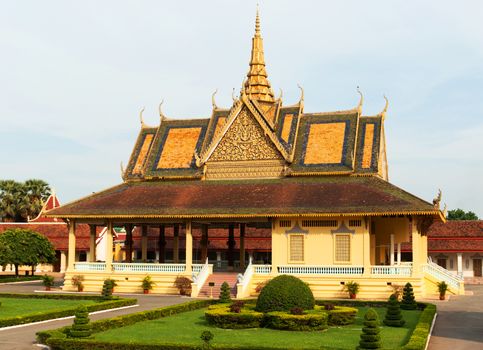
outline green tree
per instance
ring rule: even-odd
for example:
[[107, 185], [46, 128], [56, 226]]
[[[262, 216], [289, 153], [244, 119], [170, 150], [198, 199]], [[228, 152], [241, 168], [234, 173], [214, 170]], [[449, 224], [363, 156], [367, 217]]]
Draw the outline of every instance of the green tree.
[[2, 221], [15, 222], [23, 222], [27, 221], [29, 217], [32, 218], [36, 217], [40, 212], [44, 203], [51, 194], [51, 190], [49, 186], [45, 181], [37, 179], [31, 179], [24, 182], [17, 182], [13, 180], [0, 180], [0, 216]]
[[90, 323], [90, 320], [88, 316], [88, 311], [85, 305], [83, 305], [78, 307], [76, 311], [75, 316], [74, 322], [70, 330], [69, 335], [74, 338], [84, 338], [89, 337], [92, 333], [92, 327]]
[[447, 219], [450, 220], [477, 220], [479, 219], [477, 215], [474, 212], [470, 211], [466, 212], [459, 208], [452, 210], [448, 211], [448, 214]]
[[32, 267], [32, 273], [33, 273], [36, 265], [42, 263], [53, 263], [55, 260], [55, 252], [53, 247], [46, 237], [38, 233], [28, 229], [20, 229], [16, 228], [7, 230], [2, 234], [0, 236], [0, 265], [4, 266], [8, 264], [11, 264], [15, 266], [15, 273], [18, 277], [18, 268], [22, 265], [28, 265]]
[[231, 300], [231, 295], [230, 288], [229, 284], [225, 281], [221, 286], [220, 291], [219, 302], [224, 303], [229, 303]]

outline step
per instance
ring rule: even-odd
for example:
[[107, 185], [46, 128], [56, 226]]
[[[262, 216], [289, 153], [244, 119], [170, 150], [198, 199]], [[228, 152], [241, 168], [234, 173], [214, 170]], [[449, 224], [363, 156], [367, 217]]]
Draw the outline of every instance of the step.
[[[237, 288], [237, 279], [238, 273], [214, 273], [208, 277], [205, 283], [201, 289], [198, 296], [201, 297], [209, 297], [218, 298], [220, 294], [220, 289], [223, 282], [227, 282], [231, 288], [231, 294], [234, 298], [236, 296]], [[210, 288], [209, 284], [210, 282], [214, 282], [215, 286]]]

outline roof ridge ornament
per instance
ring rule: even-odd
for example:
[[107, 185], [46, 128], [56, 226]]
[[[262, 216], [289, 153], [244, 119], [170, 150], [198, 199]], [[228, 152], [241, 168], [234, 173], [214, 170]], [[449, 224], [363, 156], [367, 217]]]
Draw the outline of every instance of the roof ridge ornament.
[[215, 100], [215, 96], [218, 91], [218, 89], [217, 89], [213, 92], [212, 97], [212, 105], [213, 109], [217, 109], [217, 106]]
[[386, 116], [387, 108], [388, 110], [389, 101], [387, 97], [385, 96], [387, 95], [383, 95], [383, 97], [385, 100], [385, 106], [384, 108], [379, 114], [382, 118], [384, 120]]
[[237, 98], [235, 96], [235, 88], [233, 88], [232, 91], [232, 98], [233, 102], [236, 102]]
[[143, 106], [140, 111], [139, 114], [140, 121], [141, 125], [141, 127], [145, 127], [145, 123], [143, 117], [143, 113], [145, 109], [145, 106]]
[[359, 86], [357, 86], [357, 92], [360, 96], [360, 99], [358, 104], [357, 109], [360, 115], [362, 112], [362, 108], [364, 100], [364, 97], [361, 91]]
[[161, 121], [163, 121], [167, 119], [163, 112], [162, 111], [162, 106], [164, 102], [164, 99], [162, 99], [158, 106], [158, 110]]
[[124, 182], [126, 179], [126, 175], [124, 167], [122, 160], [120, 163], [121, 177]]
[[298, 88], [300, 89], [301, 93], [299, 101], [299, 105], [300, 104], [304, 102], [304, 91], [303, 87], [299, 84], [297, 84]]
[[438, 193], [436, 197], [433, 200], [433, 205], [435, 209], [439, 209], [440, 207], [440, 202], [442, 198], [442, 193], [441, 189], [438, 189]]
[[281, 101], [283, 96], [283, 91], [281, 87], [280, 89], [280, 93], [278, 99], [278, 101]]

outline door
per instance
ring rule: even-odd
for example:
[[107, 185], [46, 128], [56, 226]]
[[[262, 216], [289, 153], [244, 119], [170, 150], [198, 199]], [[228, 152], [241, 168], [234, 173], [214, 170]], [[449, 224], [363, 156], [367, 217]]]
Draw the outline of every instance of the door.
[[442, 267], [446, 269], [446, 268], [447, 264], [446, 266], [447, 259], [443, 258], [438, 258], [437, 260], [437, 264]]
[[482, 277], [482, 259], [473, 259], [473, 269], [474, 277]]

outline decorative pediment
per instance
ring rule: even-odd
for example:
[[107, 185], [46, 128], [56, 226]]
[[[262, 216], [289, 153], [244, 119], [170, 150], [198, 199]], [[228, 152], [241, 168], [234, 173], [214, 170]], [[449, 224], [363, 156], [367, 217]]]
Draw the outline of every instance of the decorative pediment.
[[266, 160], [282, 160], [283, 158], [278, 150], [266, 134], [258, 122], [245, 106], [241, 111], [223, 136], [211, 155], [208, 160], [209, 162], [226, 161], [243, 161]]

